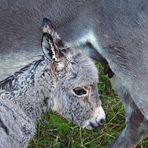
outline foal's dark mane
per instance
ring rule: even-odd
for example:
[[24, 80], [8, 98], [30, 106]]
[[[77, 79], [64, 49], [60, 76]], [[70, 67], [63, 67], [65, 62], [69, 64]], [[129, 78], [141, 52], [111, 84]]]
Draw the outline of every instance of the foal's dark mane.
[[[17, 77], [17, 76], [28, 70], [31, 72], [33, 70], [34, 71], [40, 63], [41, 62], [44, 60], [44, 56], [42, 56], [42, 58], [38, 60], [34, 61], [31, 63], [20, 69], [20, 70], [16, 72], [12, 75], [1, 81], [0, 82], [0, 89], [5, 89], [6, 91], [10, 91], [10, 89], [12, 85], [12, 81], [18, 78]], [[29, 67], [33, 66], [32, 67], [32, 68]]]

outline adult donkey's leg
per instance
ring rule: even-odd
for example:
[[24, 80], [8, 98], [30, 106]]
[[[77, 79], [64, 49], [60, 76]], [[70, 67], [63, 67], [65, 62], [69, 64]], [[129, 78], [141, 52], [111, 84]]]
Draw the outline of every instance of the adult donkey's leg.
[[108, 147], [110, 148], [132, 148], [136, 146], [141, 139], [145, 136], [148, 131], [148, 123], [144, 118], [140, 111], [139, 110], [135, 110], [129, 115], [131, 116], [127, 117], [129, 119], [126, 119], [126, 126], [125, 128], [115, 142]]
[[[122, 132], [119, 136], [115, 141], [115, 142], [110, 145], [109, 144], [109, 148], [132, 148], [136, 146], [140, 140], [148, 134], [148, 120], [147, 122], [143, 115], [135, 104], [132, 98], [128, 92], [125, 87], [121, 86], [118, 85], [122, 84], [117, 80], [118, 81], [114, 81], [113, 87], [116, 89], [119, 95], [122, 99], [124, 105], [126, 116], [126, 123], [125, 121], [126, 126]], [[118, 82], [120, 83], [117, 83]]]

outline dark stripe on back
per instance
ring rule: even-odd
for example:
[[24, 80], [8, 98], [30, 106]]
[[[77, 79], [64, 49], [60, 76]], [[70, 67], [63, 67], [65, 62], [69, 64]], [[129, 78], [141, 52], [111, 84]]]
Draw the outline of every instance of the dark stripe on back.
[[8, 135], [9, 135], [9, 131], [7, 127], [0, 118], [0, 126], [3, 130], [4, 128], [5, 133]]

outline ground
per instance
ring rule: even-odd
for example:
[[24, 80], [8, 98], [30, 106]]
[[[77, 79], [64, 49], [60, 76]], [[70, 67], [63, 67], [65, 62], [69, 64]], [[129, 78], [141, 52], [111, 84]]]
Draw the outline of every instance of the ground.
[[[101, 94], [102, 105], [107, 115], [107, 119], [105, 124], [100, 128], [94, 131], [89, 131], [80, 127], [77, 126], [65, 120], [59, 116], [54, 113], [48, 112], [44, 117], [41, 122], [39, 122], [37, 126], [37, 130], [36, 134], [30, 143], [29, 148], [105, 148], [107, 144], [111, 143], [119, 134], [124, 127], [124, 110], [121, 102], [120, 99], [111, 88], [111, 85], [108, 79], [103, 73], [103, 69], [101, 65], [97, 63], [96, 64], [99, 70], [100, 76], [100, 82], [98, 85], [98, 89], [100, 96]], [[144, 140], [136, 147], [139, 148], [148, 148], [148, 138]]]

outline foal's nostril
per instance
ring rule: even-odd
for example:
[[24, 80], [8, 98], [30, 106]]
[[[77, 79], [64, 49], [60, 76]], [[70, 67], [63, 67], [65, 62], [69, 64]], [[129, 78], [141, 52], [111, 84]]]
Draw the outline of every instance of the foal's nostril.
[[101, 119], [99, 122], [100, 125], [103, 125], [105, 123], [105, 119]]
[[95, 124], [96, 123], [91, 122], [89, 123], [92, 128], [93, 129], [95, 129], [99, 126]]

